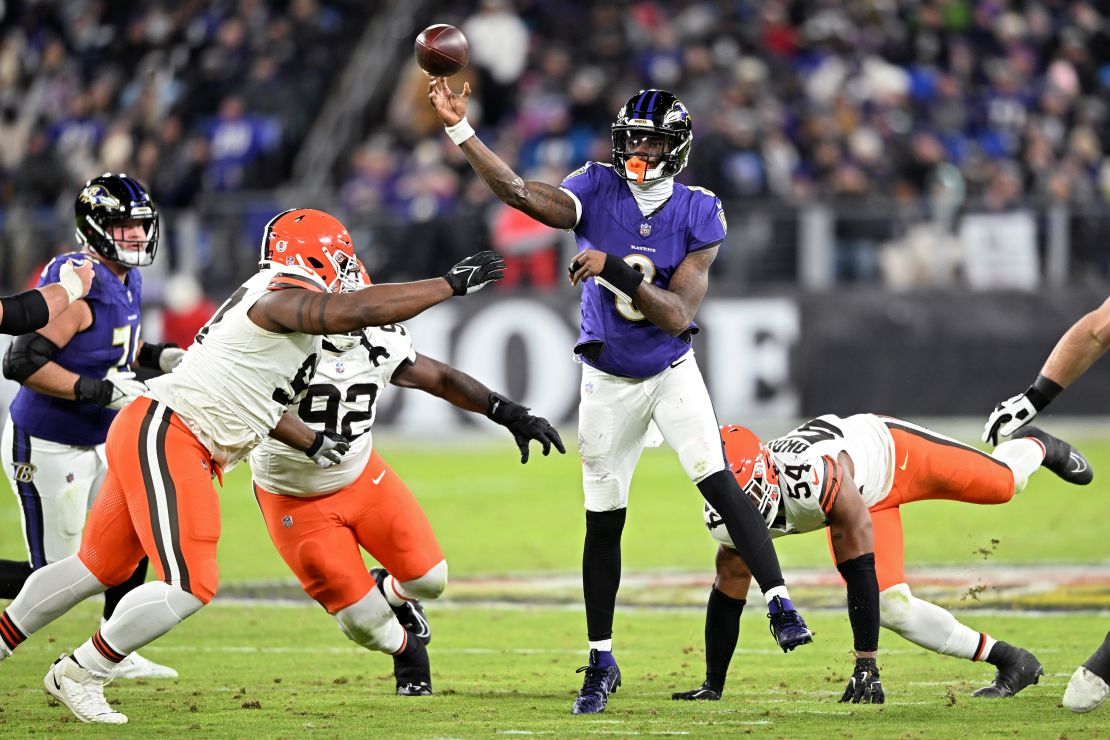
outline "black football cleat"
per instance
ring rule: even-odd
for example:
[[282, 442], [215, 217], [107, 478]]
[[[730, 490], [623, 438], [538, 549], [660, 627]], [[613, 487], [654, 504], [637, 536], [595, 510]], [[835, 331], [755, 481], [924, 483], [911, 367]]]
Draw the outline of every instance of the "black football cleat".
[[970, 696], [978, 698], [1010, 698], [1029, 685], [1037, 684], [1044, 671], [1042, 664], [1027, 650], [998, 641], [992, 649], [989, 661], [997, 666], [997, 673], [991, 684], [973, 692]]
[[1077, 485], [1087, 485], [1093, 481], [1093, 471], [1088, 461], [1080, 451], [1068, 443], [1034, 426], [1027, 425], [1020, 428], [1012, 435], [1010, 439], [1031, 438], [1038, 441], [1044, 446], [1046, 453], [1042, 465], [1067, 482]]
[[[430, 626], [422, 606], [418, 600], [406, 601], [402, 606], [390, 606], [401, 625], [409, 632], [413, 634], [426, 645], [431, 642], [431, 635]], [[370, 573], [374, 578], [379, 590], [385, 597], [384, 582], [388, 573], [384, 568], [376, 567], [371, 569]]]
[[414, 682], [410, 683], [398, 684], [396, 690], [397, 696], [416, 697], [429, 696], [434, 695], [430, 684], [423, 682]]
[[696, 689], [684, 692], [677, 692], [672, 694], [672, 700], [681, 701], [719, 701], [721, 698], [721, 691], [713, 689], [707, 680], [702, 686]]
[[604, 712], [610, 693], [615, 693], [621, 684], [621, 673], [616, 664], [604, 667], [599, 665], [599, 652], [595, 649], [591, 649], [589, 659], [589, 665], [578, 668], [576, 673], [585, 673], [582, 689], [579, 691], [572, 707], [572, 714], [591, 714]]
[[433, 695], [430, 670], [430, 660], [425, 644], [410, 631], [404, 650], [393, 655], [394, 671], [396, 690], [397, 696], [416, 697]]
[[770, 620], [770, 630], [784, 653], [790, 651], [799, 646], [812, 642], [812, 634], [801, 615], [794, 609], [790, 600], [776, 596], [768, 604], [768, 616]]

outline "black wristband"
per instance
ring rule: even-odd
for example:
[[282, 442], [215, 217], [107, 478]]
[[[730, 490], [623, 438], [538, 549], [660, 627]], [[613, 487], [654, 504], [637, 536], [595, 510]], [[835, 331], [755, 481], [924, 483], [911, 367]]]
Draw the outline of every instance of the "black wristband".
[[492, 391], [489, 395], [486, 416], [493, 421], [503, 426], [508, 426], [527, 413], [527, 408]]
[[1045, 376], [1039, 374], [1033, 383], [1025, 393], [1036, 410], [1040, 412], [1064, 390], [1063, 387]]
[[168, 347], [177, 345], [157, 343], [144, 342], [137, 355], [136, 360], [140, 367], [158, 370], [161, 369], [159, 362], [163, 351]]
[[871, 674], [876, 676], [878, 675], [878, 671], [876, 658], [870, 657], [857, 657], [855, 664], [857, 669], [863, 669], [868, 670]]
[[49, 309], [46, 299], [38, 289], [23, 292], [12, 296], [0, 298], [3, 314], [0, 318], [0, 333], [15, 335], [25, 334], [39, 329], [49, 323]]
[[644, 279], [643, 273], [635, 269], [621, 258], [611, 254], [606, 254], [604, 267], [598, 276], [606, 281], [616, 289], [622, 292], [630, 298], [634, 297], [637, 289]]
[[85, 377], [79, 377], [74, 386], [75, 399], [80, 402], [87, 402], [106, 407], [112, 400], [114, 385], [107, 380]]
[[315, 437], [309, 448], [305, 450], [305, 454], [310, 458], [317, 454], [322, 446], [325, 438], [324, 434], [319, 431], [315, 432]]
[[855, 650], [862, 652], [877, 651], [880, 622], [880, 601], [873, 553], [867, 553], [856, 558], [838, 564], [837, 568], [846, 582], [849, 618], [853, 633]]

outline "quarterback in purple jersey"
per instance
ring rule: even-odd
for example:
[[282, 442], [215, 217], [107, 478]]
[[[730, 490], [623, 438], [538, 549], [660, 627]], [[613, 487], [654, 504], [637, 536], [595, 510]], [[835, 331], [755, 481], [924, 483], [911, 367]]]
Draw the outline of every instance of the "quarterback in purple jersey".
[[759, 513], [739, 489], [725, 462], [712, 404], [691, 347], [698, 329], [693, 320], [708, 288], [708, 270], [725, 238], [727, 223], [719, 199], [709, 191], [673, 181], [688, 161], [693, 136], [690, 112], [671, 92], [645, 89], [628, 99], [612, 126], [612, 162], [589, 162], [565, 178], [561, 187], [523, 179], [480, 141], [465, 117], [470, 88], [454, 94], [443, 77], [429, 79], [429, 101], [476, 172], [502, 201], [550, 227], [573, 230], [580, 250], [569, 266], [571, 285], [582, 285], [581, 333], [573, 351], [582, 364], [579, 440], [586, 513], [583, 580], [589, 654], [583, 685], [572, 707], [573, 714], [601, 713], [622, 679], [612, 652], [613, 615], [620, 576], [620, 538], [624, 526], [631, 478], [643, 449], [661, 436], [676, 452], [688, 476], [721, 517], [747, 563], [749, 554], [758, 563], [751, 569], [767, 600], [773, 633], [784, 651], [811, 641], [811, 634], [789, 599], [775, 552]]
[[[145, 343], [140, 340], [142, 277], [138, 268], [152, 263], [158, 244], [158, 211], [144, 187], [126, 175], [105, 174], [89, 181], [75, 200], [76, 234], [82, 250], [57, 257], [45, 267], [38, 285], [57, 283], [69, 260], [82, 259], [93, 262], [93, 280], [87, 294], [37, 331], [15, 338], [3, 360], [3, 375], [23, 385], [12, 402], [0, 439], [0, 453], [5, 473], [21, 507], [28, 561], [0, 560], [0, 598], [14, 598], [32, 571], [77, 553], [87, 513], [107, 470], [104, 448], [108, 429], [118, 410], [147, 388], [133, 376], [132, 365], [168, 372], [184, 353], [174, 346]], [[120, 664], [118, 678], [176, 678], [176, 671], [135, 654]], [[122, 596], [144, 581], [148, 564], [145, 558], [129, 580], [105, 592], [104, 618], [108, 620]]]

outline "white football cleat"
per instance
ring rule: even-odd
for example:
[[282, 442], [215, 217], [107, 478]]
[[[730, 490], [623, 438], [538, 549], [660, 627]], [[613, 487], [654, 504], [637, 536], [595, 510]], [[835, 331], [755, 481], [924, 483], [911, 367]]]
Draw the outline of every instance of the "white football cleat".
[[1063, 707], [1077, 713], [1084, 713], [1094, 710], [1102, 704], [1110, 693], [1110, 688], [1104, 680], [1083, 666], [1079, 666], [1076, 670], [1069, 681], [1063, 697]]
[[45, 690], [65, 705], [80, 721], [88, 723], [121, 724], [127, 723], [128, 719], [125, 715], [112, 709], [104, 697], [103, 688], [111, 679], [97, 677], [78, 664], [70, 657], [63, 653], [54, 663], [44, 678]]
[[134, 651], [121, 661], [114, 672], [114, 678], [131, 679], [178, 679], [178, 672], [173, 668], [159, 664], [138, 654]]

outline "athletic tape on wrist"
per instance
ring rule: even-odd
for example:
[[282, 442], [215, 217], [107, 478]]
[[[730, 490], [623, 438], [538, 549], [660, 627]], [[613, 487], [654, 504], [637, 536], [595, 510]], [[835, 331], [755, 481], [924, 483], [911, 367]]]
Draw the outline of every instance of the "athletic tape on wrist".
[[459, 122], [451, 126], [445, 127], [445, 131], [451, 139], [456, 145], [460, 145], [465, 141], [475, 135], [475, 132], [465, 116]]

